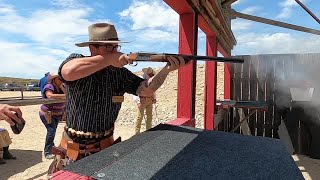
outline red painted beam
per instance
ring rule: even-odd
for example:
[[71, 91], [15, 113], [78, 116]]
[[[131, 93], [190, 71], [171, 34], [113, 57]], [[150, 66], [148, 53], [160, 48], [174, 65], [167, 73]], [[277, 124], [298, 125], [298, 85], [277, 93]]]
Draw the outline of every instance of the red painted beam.
[[[186, 125], [195, 126], [195, 121], [193, 116], [195, 109], [194, 104], [195, 98], [195, 94], [193, 86], [194, 86], [195, 82], [193, 82], [195, 73], [194, 69], [196, 69], [196, 63], [192, 62], [187, 66], [183, 67], [178, 70], [178, 84], [177, 107], [177, 119], [174, 120], [168, 123], [170, 124], [179, 125]], [[194, 44], [195, 40], [194, 36], [195, 32], [195, 26], [194, 13], [192, 9], [188, 3], [184, 0], [164, 0], [170, 7], [180, 15], [179, 30], [179, 53], [186, 54], [194, 54]]]
[[[194, 78], [196, 71], [195, 72], [196, 66], [196, 62], [191, 62], [189, 65], [179, 68], [178, 73], [178, 84], [177, 107], [177, 119], [182, 118], [190, 119], [188, 121], [194, 121], [194, 117], [195, 107], [194, 108], [195, 97], [194, 86], [195, 82]], [[194, 39], [195, 31], [195, 26], [194, 13], [190, 13], [186, 14], [180, 14], [179, 35], [179, 53], [184, 54], [193, 54], [194, 50], [194, 45], [195, 37]], [[186, 124], [195, 124], [194, 122], [190, 122]]]
[[[205, 100], [204, 106], [205, 104], [204, 111], [204, 129], [209, 130], [213, 130], [214, 128], [214, 116], [216, 101], [217, 78], [217, 62], [215, 62], [211, 61], [211, 62], [207, 61], [206, 63], [205, 70]], [[207, 36], [206, 43], [206, 52], [207, 56], [217, 56], [217, 43], [216, 36]]]
[[166, 123], [167, 124], [181, 126], [179, 125], [188, 126], [195, 127], [195, 120], [193, 119], [190, 120], [190, 118], [177, 118], [173, 120]]
[[190, 13], [194, 12], [193, 11], [189, 4], [188, 4], [186, 0], [165, 0], [163, 1], [167, 4], [174, 10], [179, 14]]
[[[192, 13], [193, 11], [191, 7], [187, 2], [186, 0], [165, 0], [163, 1], [167, 4], [175, 11], [179, 14]], [[198, 24], [200, 29], [208, 36], [212, 36], [215, 34], [211, 27], [209, 26], [202, 16], [198, 16]]]
[[[191, 63], [188, 65], [178, 69], [178, 91], [177, 114], [178, 118], [188, 118], [192, 119], [192, 113], [193, 109], [192, 104], [193, 101], [192, 96], [195, 92], [193, 92], [193, 80], [195, 63]], [[184, 54], [193, 54], [194, 44], [194, 16], [193, 12], [188, 14], [184, 14], [180, 15], [179, 46], [179, 53]]]
[[[168, 5], [180, 15], [180, 23], [179, 46], [179, 53], [189, 54], [193, 54], [192, 49], [193, 49], [192, 42], [194, 41], [193, 36], [194, 30], [192, 27], [194, 26], [194, 22], [191, 18], [193, 15], [193, 10], [189, 5], [186, 0], [164, 0]], [[189, 81], [192, 80], [193, 75], [194, 64], [190, 64], [189, 66], [181, 68], [178, 75], [179, 79], [178, 86], [177, 122], [185, 123], [181, 119], [188, 118], [192, 119], [192, 109], [193, 111], [192, 102], [192, 90], [191, 85], [194, 83]], [[212, 87], [216, 81], [215, 82], [208, 84], [206, 90], [206, 99], [207, 99], [205, 111], [205, 120], [207, 124], [205, 127], [211, 129], [214, 125], [214, 114], [210, 111], [214, 112], [214, 108], [215, 102], [212, 104], [213, 99], [210, 100], [211, 97], [215, 96], [214, 100], [216, 100], [216, 95], [211, 94], [216, 92], [216, 87]], [[231, 73], [229, 65], [225, 62], [224, 85], [224, 99], [231, 99]], [[209, 37], [215, 37], [215, 33], [211, 27], [207, 23], [202, 16], [198, 16], [198, 27]], [[230, 56], [218, 43], [215, 47], [224, 57]], [[211, 64], [207, 66], [210, 67], [206, 73], [211, 74], [215, 71], [216, 65]], [[209, 88], [212, 88], [213, 92], [211, 90], [209, 93]], [[209, 48], [215, 48], [209, 44], [211, 47]], [[208, 74], [207, 78], [211, 77]], [[211, 103], [213, 107], [209, 104]]]
[[208, 24], [203, 17], [199, 15], [198, 17], [199, 21], [198, 24], [199, 22], [199, 28], [208, 36], [215, 36], [215, 32], [213, 30]]

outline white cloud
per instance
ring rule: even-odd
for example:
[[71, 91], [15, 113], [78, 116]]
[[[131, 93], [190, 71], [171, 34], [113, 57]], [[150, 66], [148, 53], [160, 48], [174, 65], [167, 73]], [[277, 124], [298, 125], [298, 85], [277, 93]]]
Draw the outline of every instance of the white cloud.
[[[277, 18], [282, 19], [286, 19], [291, 17], [292, 13], [294, 7], [299, 6], [295, 0], [285, 0], [278, 4], [282, 9], [280, 13], [280, 14], [277, 15]], [[304, 3], [308, 0], [299, 0], [303, 3]]]
[[[178, 39], [179, 15], [161, 0], [150, 1], [148, 0], [133, 0], [129, 7], [119, 13], [122, 21], [119, 23], [125, 24], [130, 30], [118, 29], [120, 37], [126, 40], [130, 40], [132, 43], [128, 46], [124, 46], [121, 50], [130, 52], [133, 51], [152, 51], [154, 52], [159, 51], [163, 51], [162, 49], [170, 47], [178, 46]], [[170, 49], [163, 50], [167, 52], [176, 51], [171, 48]], [[157, 48], [155, 51], [155, 47]], [[130, 49], [126, 48], [129, 47]]]
[[0, 14], [13, 13], [14, 10], [12, 6], [5, 4], [0, 4]]
[[284, 7], [279, 15], [278, 14], [276, 18], [281, 19], [285, 19], [290, 17], [292, 13], [292, 8], [288, 7]]
[[240, 11], [243, 13], [248, 14], [253, 14], [261, 10], [262, 8], [258, 6], [253, 6], [249, 7]]
[[21, 34], [26, 36], [32, 40], [37, 42], [49, 44], [51, 43], [60, 42], [60, 43], [66, 40], [65, 37], [84, 35], [87, 35], [87, 26], [92, 23], [84, 18], [88, 16], [89, 10], [87, 9], [64, 9], [62, 10], [40, 10], [35, 12], [29, 17], [24, 17], [17, 14], [13, 10], [5, 15], [0, 17], [0, 29], [13, 33]]
[[132, 35], [139, 39], [148, 41], [152, 40], [157, 41], [177, 41], [178, 34], [179, 18], [178, 14], [169, 7], [162, 1], [157, 0], [155, 1], [148, 1], [134, 0], [130, 6], [126, 9], [119, 13], [123, 20], [128, 20], [132, 22], [131, 29], [136, 33], [132, 34]]
[[235, 1], [233, 4], [232, 2], [232, 7], [241, 3], [245, 1], [243, 0], [239, 0]]
[[135, 30], [147, 28], [165, 28], [169, 30], [170, 31], [176, 32], [178, 28], [177, 21], [178, 23], [179, 18], [178, 14], [169, 7], [163, 2], [158, 0], [154, 1], [146, 1], [134, 0], [132, 4], [131, 4], [129, 8], [119, 13], [121, 17], [130, 19], [133, 23], [132, 25], [132, 29]]
[[319, 36], [313, 35], [293, 36], [292, 34], [286, 33], [265, 34], [249, 33], [243, 33], [236, 36], [238, 43], [233, 52], [233, 54], [273, 54], [296, 53], [315, 53], [319, 52], [320, 40]]
[[[25, 15], [20, 14], [20, 10], [9, 4], [0, 4], [0, 37], [1, 47], [12, 47], [0, 49], [1, 59], [1, 66], [3, 70], [0, 71], [0, 76], [29, 77], [34, 78], [38, 78], [42, 76], [44, 72], [51, 71], [56, 71], [61, 62], [72, 52], [87, 54], [88, 48], [79, 48], [75, 47], [74, 43], [83, 41], [88, 39], [87, 26], [95, 22], [112, 22], [109, 20], [95, 20], [92, 14], [93, 10], [88, 6], [84, 6], [80, 4], [76, 5], [77, 1], [69, 0], [56, 0], [51, 2], [56, 6], [46, 9], [36, 9], [31, 14]], [[179, 21], [178, 16], [170, 7], [166, 6], [164, 2], [159, 1], [134, 1], [129, 8], [121, 13], [123, 18], [130, 21], [131, 29], [129, 31], [118, 28], [120, 37], [129, 35], [137, 39], [132, 40], [139, 43], [133, 43], [130, 47], [142, 45], [147, 47], [151, 44], [162, 44], [163, 47], [165, 42], [178, 42], [178, 27]], [[25, 40], [20, 42], [29, 42], [25, 44], [19, 42], [21, 37]], [[13, 40], [9, 37], [16, 36]], [[83, 8], [78, 7], [83, 6]]]
[[54, 5], [64, 7], [70, 7], [72, 8], [77, 7], [81, 5], [77, 0], [53, 0], [50, 2]]
[[56, 71], [61, 61], [54, 58], [49, 53], [42, 51], [43, 52], [30, 51], [31, 46], [21, 43], [14, 43], [10, 42], [0, 41], [0, 47], [3, 47], [0, 49], [1, 59], [1, 76], [11, 76], [27, 78], [31, 78], [40, 77], [46, 72], [51, 71], [51, 72]]
[[246, 30], [251, 28], [253, 24], [252, 22], [246, 20], [238, 19], [234, 19], [236, 20], [232, 20], [231, 23], [232, 23], [231, 26], [233, 31]]
[[[295, 0], [285, 0], [281, 2], [280, 5], [280, 6], [285, 7], [289, 7], [298, 6], [298, 5]], [[302, 3], [304, 0], [301, 0]]]
[[141, 32], [137, 33], [137, 36], [145, 41], [174, 41], [174, 42], [178, 40], [178, 37], [174, 34], [164, 31], [158, 30], [154, 30], [150, 29], [152, 30], [142, 30]]
[[[37, 78], [45, 72], [49, 70], [56, 71], [61, 62], [72, 52], [87, 53], [88, 50], [83, 48], [77, 48], [74, 43], [89, 39], [88, 38], [87, 26], [95, 22], [88, 21], [91, 10], [90, 8], [75, 8], [49, 9], [45, 10], [41, 9], [35, 11], [28, 16], [21, 16], [16, 9], [11, 5], [2, 4], [0, 7], [0, 30], [2, 33], [0, 34], [1, 48], [0, 52], [1, 56], [1, 76], [30, 77]], [[11, 36], [17, 36], [25, 38], [24, 42], [28, 42], [27, 44], [17, 43], [20, 39], [18, 38], [10, 39]], [[35, 71], [30, 71], [27, 69], [32, 69]]]

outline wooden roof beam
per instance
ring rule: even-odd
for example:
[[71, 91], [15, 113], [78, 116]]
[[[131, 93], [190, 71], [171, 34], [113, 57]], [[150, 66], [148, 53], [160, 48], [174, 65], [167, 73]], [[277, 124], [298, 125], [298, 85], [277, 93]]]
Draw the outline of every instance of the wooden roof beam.
[[222, 2], [221, 1], [221, 6], [225, 8], [232, 4], [233, 3], [237, 1], [238, 0], [226, 0]]
[[211, 18], [213, 22], [217, 29], [221, 34], [228, 44], [232, 47], [236, 44], [236, 40], [235, 37], [234, 37], [230, 27], [226, 26], [226, 23], [223, 23], [224, 21], [220, 19], [217, 15], [217, 12], [219, 11], [215, 11], [213, 7], [211, 5], [209, 1], [205, 0], [200, 0], [199, 2], [202, 8], [200, 8], [201, 13], [202, 15], [206, 15], [209, 17], [209, 21]]
[[230, 14], [229, 15], [233, 17], [245, 19], [253, 21], [258, 22], [275, 26], [281, 27], [298, 31], [309, 33], [313, 34], [320, 35], [320, 31], [318, 30], [304, 27], [295, 25], [282, 22], [268, 19], [251, 15], [241, 13], [234, 10], [232, 10], [226, 13]]
[[231, 42], [230, 41], [230, 40], [223, 32], [221, 28], [210, 16], [207, 12], [205, 8], [200, 4], [199, 0], [187, 0], [189, 4], [197, 13], [203, 17], [203, 18], [208, 24], [215, 33], [218, 41], [224, 49], [228, 52], [232, 49], [234, 44]]
[[[224, 28], [227, 32], [230, 37], [234, 43], [235, 46], [236, 42], [236, 38], [235, 38], [230, 26], [229, 21], [225, 16], [224, 14], [220, 3], [217, 3], [219, 2], [215, 0], [211, 0], [208, 2], [207, 3], [208, 5], [207, 6], [214, 10], [215, 13], [216, 11], [217, 16], [220, 20], [223, 23], [221, 23]], [[210, 3], [210, 2], [212, 3], [212, 7]]]

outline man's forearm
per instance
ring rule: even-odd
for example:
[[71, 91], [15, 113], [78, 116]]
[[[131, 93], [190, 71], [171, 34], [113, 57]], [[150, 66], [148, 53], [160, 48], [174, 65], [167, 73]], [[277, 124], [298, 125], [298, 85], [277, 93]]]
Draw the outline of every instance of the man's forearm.
[[49, 98], [52, 99], [65, 99], [66, 97], [66, 95], [64, 94], [51, 94], [46, 96]]
[[154, 76], [148, 80], [142, 82], [138, 88], [137, 93], [138, 95], [145, 96], [149, 96], [149, 97], [153, 96], [155, 91], [163, 84], [166, 78], [170, 71], [169, 71], [165, 68], [164, 67], [161, 71]]
[[165, 69], [163, 69], [158, 73], [154, 76], [148, 80], [148, 88], [152, 90], [154, 92], [163, 84], [169, 73], [169, 71], [168, 70], [164, 68]]
[[80, 58], [72, 60], [66, 63], [62, 68], [61, 72], [64, 79], [68, 81], [72, 81], [86, 77], [108, 66], [107, 62], [105, 60], [102, 55], [96, 55], [98, 56], [86, 57]]

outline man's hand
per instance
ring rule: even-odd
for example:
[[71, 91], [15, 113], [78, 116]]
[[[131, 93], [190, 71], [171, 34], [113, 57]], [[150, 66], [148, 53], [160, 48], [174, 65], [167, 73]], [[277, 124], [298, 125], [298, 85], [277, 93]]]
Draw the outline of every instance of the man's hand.
[[[15, 124], [12, 120], [12, 119], [16, 121], [17, 123], [21, 123], [22, 114], [21, 110], [17, 107], [11, 106], [4, 104], [0, 104], [0, 120], [4, 120], [8, 122], [11, 126], [15, 125]], [[16, 114], [16, 115], [14, 114], [15, 112]]]
[[105, 60], [107, 64], [108, 62], [108, 65], [111, 65], [115, 67], [121, 68], [126, 65], [129, 64], [131, 64], [133, 60], [127, 55], [119, 52], [116, 52], [112, 53], [103, 55], [103, 56]]
[[165, 80], [167, 76], [170, 72], [175, 70], [182, 66], [187, 65], [190, 61], [187, 64], [186, 61], [183, 57], [179, 56], [179, 57], [172, 56], [168, 56], [167, 58], [168, 62], [164, 68], [154, 76], [147, 81], [147, 84], [146, 81], [141, 82], [136, 92], [138, 95], [145, 96], [152, 96], [157, 89], [162, 85]]
[[186, 63], [183, 57], [179, 56], [178, 58], [173, 56], [168, 56], [170, 57], [167, 57], [168, 62], [169, 61], [165, 67], [168, 71], [173, 71], [179, 68], [180, 67], [185, 65]]

